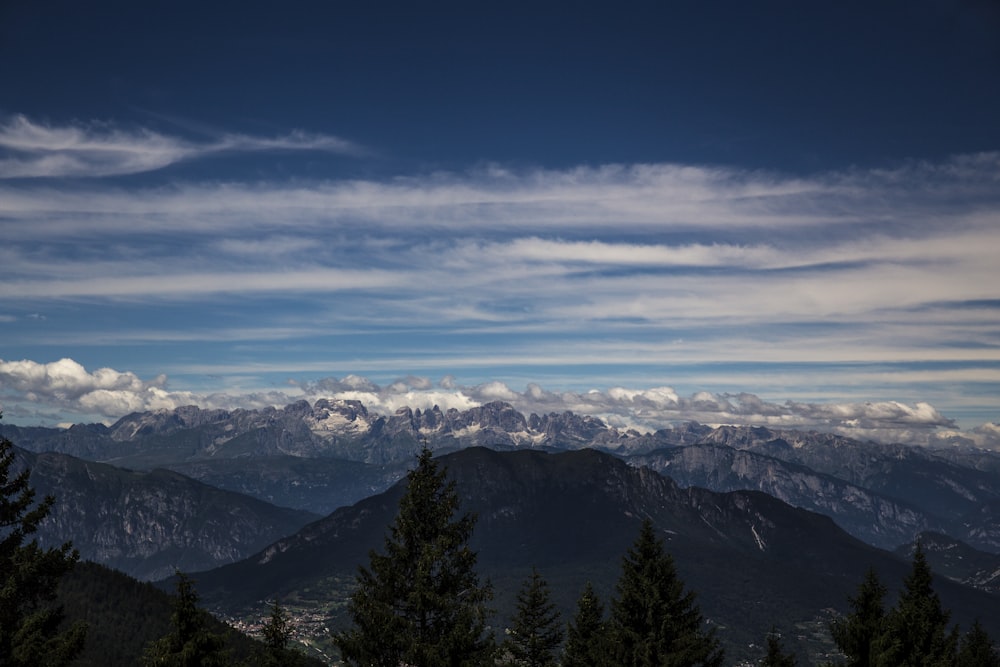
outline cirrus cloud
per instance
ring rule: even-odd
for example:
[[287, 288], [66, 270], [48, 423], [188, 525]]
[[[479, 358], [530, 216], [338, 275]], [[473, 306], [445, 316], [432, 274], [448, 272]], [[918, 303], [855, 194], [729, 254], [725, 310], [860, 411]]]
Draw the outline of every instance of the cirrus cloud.
[[206, 142], [193, 142], [143, 128], [127, 130], [105, 123], [97, 123], [56, 126], [36, 122], [23, 115], [15, 115], [0, 123], [0, 150], [8, 154], [0, 158], [0, 179], [23, 178], [55, 178], [78, 177], [90, 178], [149, 172], [181, 162], [229, 152], [294, 151], [320, 151], [348, 155], [361, 155], [366, 151], [354, 143], [334, 137], [297, 131], [279, 137], [269, 138], [227, 133]]

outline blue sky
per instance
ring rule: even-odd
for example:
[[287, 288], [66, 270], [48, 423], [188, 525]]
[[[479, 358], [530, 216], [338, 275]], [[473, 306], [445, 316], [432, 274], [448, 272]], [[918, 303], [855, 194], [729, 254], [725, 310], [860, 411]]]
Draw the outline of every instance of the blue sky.
[[502, 398], [527, 411], [578, 410], [647, 429], [684, 419], [827, 429], [879, 439], [933, 442], [957, 434], [984, 445], [1000, 443], [1000, 261], [1000, 9], [993, 1], [925, 0], [905, 2], [463, 3], [358, 3], [14, 2], [0, 5], [0, 399], [6, 421], [23, 425], [113, 420], [127, 412], [193, 403], [209, 407], [256, 407], [324, 396], [359, 398], [380, 412], [404, 405], [462, 407]]

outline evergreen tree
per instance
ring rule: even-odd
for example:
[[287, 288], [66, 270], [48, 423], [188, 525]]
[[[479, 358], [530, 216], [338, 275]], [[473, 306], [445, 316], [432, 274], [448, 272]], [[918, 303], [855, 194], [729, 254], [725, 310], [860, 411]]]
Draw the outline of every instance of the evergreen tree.
[[796, 667], [797, 662], [793, 654], [785, 653], [779, 635], [773, 626], [767, 637], [767, 653], [760, 663], [761, 667]]
[[287, 614], [276, 598], [272, 605], [270, 616], [263, 626], [262, 631], [265, 645], [270, 649], [283, 650], [287, 648], [291, 637], [291, 626]]
[[288, 614], [276, 598], [272, 605], [270, 615], [262, 629], [265, 649], [262, 660], [263, 667], [290, 667], [305, 664], [304, 655], [291, 646], [292, 628]]
[[551, 602], [548, 585], [534, 567], [530, 578], [525, 581], [517, 597], [517, 614], [504, 647], [510, 656], [510, 660], [507, 664], [526, 667], [556, 667], [558, 650], [563, 640], [563, 632], [560, 626], [560, 614], [555, 604]]
[[697, 666], [715, 667], [722, 664], [724, 654], [713, 631], [706, 632], [702, 615], [696, 603], [694, 593], [686, 590], [677, 574], [672, 557], [665, 552], [662, 541], [657, 538], [651, 521], [647, 518], [643, 523], [637, 540], [624, 557], [622, 574], [617, 584], [610, 622], [610, 638], [617, 652], [617, 663], [626, 667]]
[[608, 649], [604, 616], [604, 607], [594, 590], [592, 584], [588, 582], [578, 602], [576, 614], [567, 629], [567, 639], [562, 662], [563, 667], [603, 667], [611, 664], [607, 655]]
[[942, 607], [939, 599], [932, 586], [932, 573], [921, 546], [918, 542], [913, 558], [911, 573], [905, 578], [899, 601], [886, 617], [886, 630], [883, 653], [879, 657], [879, 667], [932, 667], [953, 665], [957, 651], [958, 635], [957, 628], [948, 629], [950, 613]]
[[143, 663], [149, 667], [224, 667], [230, 664], [228, 652], [224, 650], [225, 641], [223, 637], [208, 630], [205, 619], [205, 613], [197, 605], [198, 597], [190, 578], [178, 571], [177, 593], [171, 618], [172, 631], [151, 644], [144, 653]]
[[30, 471], [26, 469], [11, 478], [14, 459], [13, 445], [7, 438], [0, 438], [0, 664], [21, 667], [41, 665], [58, 667], [70, 663], [83, 648], [87, 626], [80, 622], [66, 630], [60, 631], [64, 616], [62, 608], [53, 603], [59, 581], [77, 562], [78, 554], [68, 542], [57, 548], [42, 549], [36, 539], [24, 544], [27, 538], [49, 514], [55, 501], [50, 495], [35, 505], [35, 490], [29, 484]]
[[370, 567], [359, 567], [357, 588], [348, 605], [354, 628], [335, 636], [335, 642], [348, 663], [362, 666], [398, 667], [401, 663], [423, 667], [456, 667], [486, 664], [491, 661], [494, 649], [492, 638], [487, 632], [486, 619], [490, 612], [486, 605], [493, 596], [489, 585], [482, 585], [475, 570], [476, 554], [467, 546], [476, 520], [469, 514], [453, 519], [460, 506], [454, 482], [449, 483], [425, 446], [419, 456], [416, 468], [407, 475], [407, 486], [396, 517], [385, 540], [384, 553], [370, 552]]
[[856, 596], [848, 599], [852, 610], [848, 616], [834, 621], [830, 627], [831, 634], [838, 648], [848, 658], [847, 667], [872, 667], [877, 664], [879, 648], [885, 629], [885, 611], [883, 602], [887, 589], [879, 580], [873, 568], [869, 568]]
[[977, 619], [970, 630], [961, 640], [957, 663], [961, 667], [1000, 667], [1000, 656], [992, 640], [982, 627]]

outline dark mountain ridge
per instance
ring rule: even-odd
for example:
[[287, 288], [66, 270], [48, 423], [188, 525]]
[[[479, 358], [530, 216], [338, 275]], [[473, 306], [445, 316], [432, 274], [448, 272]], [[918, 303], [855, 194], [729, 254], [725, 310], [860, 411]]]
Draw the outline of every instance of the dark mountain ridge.
[[[501, 452], [482, 448], [469, 448], [440, 458], [457, 487], [463, 509], [479, 516], [471, 546], [478, 551], [480, 568], [497, 590], [498, 624], [504, 624], [520, 581], [535, 566], [545, 575], [567, 619], [586, 581], [592, 581], [606, 601], [612, 593], [622, 556], [633, 541], [643, 518], [652, 518], [687, 584], [697, 592], [704, 613], [719, 629], [734, 658], [747, 653], [747, 645], [764, 637], [773, 622], [789, 628], [821, 624], [826, 609], [843, 609], [869, 566], [875, 566], [888, 584], [895, 585], [906, 573], [909, 563], [847, 535], [827, 517], [796, 508], [758, 491], [718, 493], [695, 487], [685, 488], [649, 469], [632, 467], [610, 455], [590, 449], [551, 454], [534, 451]], [[277, 595], [308, 606], [310, 600], [325, 600], [333, 628], [344, 621], [342, 613], [357, 565], [367, 563], [368, 549], [380, 547], [404, 489], [402, 481], [386, 492], [337, 511], [244, 561], [198, 575], [207, 602], [231, 614], [255, 608], [256, 601]], [[1000, 598], [940, 580], [940, 592], [960, 623], [971, 623], [972, 617], [988, 618], [993, 633], [1000, 632]], [[793, 639], [800, 651], [822, 651], [807, 639]]]

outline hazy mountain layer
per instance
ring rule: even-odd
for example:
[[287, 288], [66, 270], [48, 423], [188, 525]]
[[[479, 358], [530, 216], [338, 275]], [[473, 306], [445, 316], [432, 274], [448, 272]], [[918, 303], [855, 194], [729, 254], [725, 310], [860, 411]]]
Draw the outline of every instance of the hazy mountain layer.
[[65, 430], [0, 426], [17, 445], [37, 451], [59, 451], [137, 469], [167, 467], [220, 487], [250, 494], [269, 502], [324, 513], [383, 490], [400, 477], [423, 443], [440, 453], [480, 444], [496, 449], [601, 449], [638, 463], [651, 465], [686, 485], [698, 485], [719, 491], [759, 489], [797, 506], [828, 514], [854, 535], [887, 549], [910, 541], [923, 530], [942, 531], [979, 549], [1000, 552], [1000, 454], [965, 448], [934, 451], [918, 447], [862, 442], [830, 434], [744, 427], [685, 424], [648, 434], [614, 429], [597, 418], [569, 413], [526, 416], [500, 401], [468, 410], [400, 410], [389, 416], [371, 414], [360, 402], [321, 400], [311, 405], [303, 401], [279, 409], [247, 410], [203, 410], [193, 407], [128, 415], [110, 427], [89, 424]]
[[277, 507], [251, 497], [218, 489], [167, 470], [144, 472], [129, 471], [56, 453], [37, 454], [17, 450], [18, 465], [31, 467], [31, 483], [40, 498], [51, 493], [57, 500], [50, 515], [40, 526], [38, 536], [43, 543], [53, 545], [70, 540], [83, 558], [110, 566], [141, 579], [159, 579], [173, 574], [176, 570], [189, 571], [209, 568], [239, 560], [281, 537], [291, 534], [318, 516], [307, 512]]

